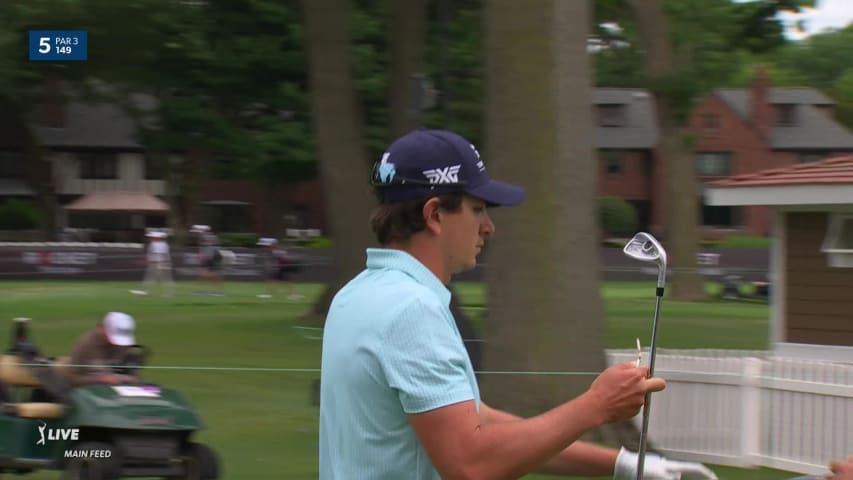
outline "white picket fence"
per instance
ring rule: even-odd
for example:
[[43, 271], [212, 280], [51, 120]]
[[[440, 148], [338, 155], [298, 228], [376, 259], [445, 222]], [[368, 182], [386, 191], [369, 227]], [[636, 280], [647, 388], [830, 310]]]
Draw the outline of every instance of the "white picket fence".
[[[664, 392], [652, 395], [649, 440], [655, 448], [668, 457], [733, 466], [763, 466], [810, 474], [826, 473], [828, 464], [833, 460], [846, 458], [853, 453], [853, 363], [833, 363], [776, 357], [766, 351], [690, 350], [658, 350], [654, 375], [667, 379], [668, 386]], [[607, 352], [610, 364], [636, 360], [636, 351], [611, 350]], [[648, 352], [642, 360], [648, 365]], [[635, 419], [639, 427], [641, 415]]]

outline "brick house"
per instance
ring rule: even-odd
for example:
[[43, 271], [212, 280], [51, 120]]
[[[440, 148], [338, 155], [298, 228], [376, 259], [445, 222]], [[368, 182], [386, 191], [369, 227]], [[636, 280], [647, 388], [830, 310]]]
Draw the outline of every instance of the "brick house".
[[596, 88], [593, 93], [594, 111], [594, 146], [597, 152], [598, 164], [598, 195], [623, 198], [634, 206], [637, 212], [640, 228], [645, 229], [656, 220], [653, 207], [660, 192], [657, 170], [659, 166], [655, 159], [655, 150], [659, 140], [659, 134], [652, 97], [645, 90], [616, 88]]
[[[20, 139], [22, 135], [11, 125], [0, 125], [0, 201], [9, 198], [34, 198], [46, 190], [35, 188], [49, 186], [49, 192], [56, 202], [54, 224], [56, 229], [85, 227], [100, 230], [107, 240], [135, 240], [140, 238], [144, 228], [165, 226], [168, 209], [152, 209], [151, 205], [163, 205], [167, 192], [162, 169], [156, 167], [137, 138], [137, 124], [120, 106], [106, 102], [86, 102], [61, 93], [61, 84], [48, 82], [44, 103], [36, 107], [28, 129], [43, 152], [43, 160], [36, 170]], [[264, 190], [252, 181], [228, 180], [207, 180], [202, 186], [198, 205], [188, 206], [190, 223], [208, 223], [219, 231], [253, 232], [264, 234], [275, 232], [275, 226], [271, 225], [271, 205], [277, 202], [289, 207], [280, 209], [281, 213], [289, 213], [290, 225], [299, 228], [324, 228], [325, 220], [318, 181], [285, 184], [275, 190]], [[136, 210], [115, 211], [115, 193], [127, 194], [122, 198], [145, 199], [141, 204], [150, 206]], [[153, 109], [154, 99], [142, 95], [134, 95], [131, 100], [141, 109]], [[176, 160], [189, 154], [175, 153]], [[85, 210], [75, 208], [85, 204]]]
[[[833, 101], [812, 88], [771, 88], [762, 70], [758, 71], [750, 89], [717, 89], [700, 99], [689, 116], [688, 126], [695, 139], [694, 160], [702, 184], [725, 176], [813, 161], [835, 154], [853, 152], [853, 136], [832, 118]], [[132, 190], [164, 198], [165, 186], [161, 175], [152, 167], [136, 137], [134, 125], [117, 106], [70, 101], [65, 104], [47, 101], [32, 129], [41, 145], [47, 148], [50, 167], [41, 169], [40, 182], [52, 184], [60, 204], [65, 205], [83, 195], [102, 190]], [[664, 180], [657, 150], [660, 139], [652, 96], [642, 89], [596, 88], [593, 92], [594, 145], [598, 156], [598, 195], [622, 197], [636, 208], [642, 230], [663, 225]], [[326, 213], [318, 180], [284, 185], [271, 192], [249, 181], [211, 180], [201, 187], [200, 205], [193, 207], [192, 222], [212, 224], [218, 231], [274, 232], [271, 216], [286, 215], [287, 226], [326, 229]], [[734, 229], [765, 236], [771, 229], [771, 217], [766, 207], [705, 205], [699, 197], [696, 208], [702, 208], [702, 223], [711, 228]], [[33, 196], [37, 190], [30, 175], [23, 175], [23, 155], [0, 127], [0, 196]], [[129, 225], [138, 227], [161, 220], [137, 216]], [[75, 223], [61, 208], [57, 224], [63, 226]], [[270, 205], [286, 205], [286, 209], [274, 208]]]
[[[770, 88], [764, 69], [758, 69], [749, 89], [717, 89], [700, 99], [689, 116], [689, 127], [695, 139], [694, 150], [697, 173], [701, 182], [705, 183], [724, 177], [820, 160], [833, 155], [853, 152], [853, 136], [833, 118], [833, 102], [820, 92], [811, 88]], [[741, 229], [746, 233], [754, 235], [766, 235], [770, 232], [772, 215], [765, 206], [727, 206], [703, 204], [702, 219], [706, 226]]]

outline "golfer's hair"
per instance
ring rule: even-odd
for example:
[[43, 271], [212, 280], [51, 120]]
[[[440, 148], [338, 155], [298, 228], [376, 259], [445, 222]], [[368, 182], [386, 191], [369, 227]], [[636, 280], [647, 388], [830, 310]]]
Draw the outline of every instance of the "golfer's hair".
[[[425, 229], [426, 223], [423, 217], [423, 207], [429, 198], [395, 203], [381, 204], [375, 208], [370, 217], [370, 225], [380, 245], [386, 245], [393, 242], [406, 242], [415, 234]], [[451, 193], [438, 196], [440, 208], [449, 211], [458, 211], [461, 207], [464, 196], [464, 193]]]

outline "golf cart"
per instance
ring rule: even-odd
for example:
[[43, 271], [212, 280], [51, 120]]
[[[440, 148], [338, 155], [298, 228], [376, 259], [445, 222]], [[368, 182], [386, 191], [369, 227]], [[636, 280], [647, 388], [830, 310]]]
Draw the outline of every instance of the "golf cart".
[[[26, 319], [16, 319], [12, 345], [0, 358], [0, 473], [23, 474], [38, 470], [61, 470], [65, 480], [110, 480], [128, 477], [158, 477], [172, 479], [215, 480], [220, 476], [217, 456], [210, 448], [192, 441], [194, 433], [203, 427], [203, 422], [191, 404], [174, 390], [147, 383], [132, 385], [89, 385], [72, 388], [67, 379], [67, 360], [43, 357], [29, 340]], [[114, 367], [120, 373], [132, 373], [144, 363], [147, 350], [138, 346], [123, 364]]]

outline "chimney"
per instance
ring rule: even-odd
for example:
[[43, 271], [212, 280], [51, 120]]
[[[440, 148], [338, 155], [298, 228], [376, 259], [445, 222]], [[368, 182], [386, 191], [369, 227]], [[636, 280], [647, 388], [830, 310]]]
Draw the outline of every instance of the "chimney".
[[51, 128], [65, 128], [65, 98], [62, 81], [57, 76], [51, 76], [46, 80], [43, 109], [43, 115], [42, 122], [44, 126]]
[[762, 138], [767, 138], [770, 129], [772, 125], [773, 109], [769, 97], [769, 83], [766, 70], [762, 64], [756, 67], [750, 90], [750, 120], [757, 131]]

